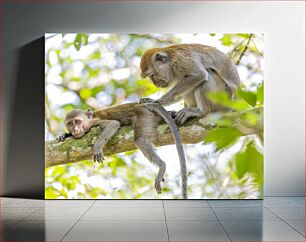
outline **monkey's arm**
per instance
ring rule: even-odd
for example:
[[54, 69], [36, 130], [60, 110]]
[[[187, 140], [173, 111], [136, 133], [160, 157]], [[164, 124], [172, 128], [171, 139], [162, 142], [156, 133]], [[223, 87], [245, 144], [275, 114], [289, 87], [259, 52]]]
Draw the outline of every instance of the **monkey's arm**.
[[208, 73], [203, 71], [204, 72], [200, 75], [193, 75], [195, 74], [185, 76], [182, 80], [175, 85], [172, 89], [159, 99], [157, 101], [163, 105], [168, 105], [173, 103], [181, 99], [188, 93], [193, 90], [198, 86], [208, 80]]
[[116, 132], [120, 127], [120, 122], [115, 120], [103, 120], [96, 118], [92, 120], [92, 127], [96, 126], [100, 126], [103, 130], [97, 139], [93, 147], [94, 159], [95, 162], [102, 162], [104, 159], [103, 152], [103, 148], [104, 146], [108, 141]]
[[140, 103], [158, 103], [162, 105], [169, 105], [178, 101], [183, 98], [183, 96], [193, 90], [198, 86], [208, 80], [208, 73], [204, 70], [200, 75], [196, 74], [187, 75], [180, 81], [168, 92], [159, 99], [157, 100], [153, 100], [149, 98], [144, 98], [140, 99]]
[[65, 133], [56, 138], [57, 141], [63, 141], [67, 138], [72, 136], [72, 134], [70, 133]]

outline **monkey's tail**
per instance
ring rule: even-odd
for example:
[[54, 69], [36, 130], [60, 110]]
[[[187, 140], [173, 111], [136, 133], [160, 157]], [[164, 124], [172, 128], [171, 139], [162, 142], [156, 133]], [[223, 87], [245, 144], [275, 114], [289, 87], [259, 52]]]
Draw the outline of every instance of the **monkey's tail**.
[[188, 185], [188, 178], [186, 160], [182, 143], [181, 138], [179, 134], [179, 130], [170, 114], [169, 113], [165, 108], [158, 104], [150, 104], [145, 104], [145, 106], [151, 111], [157, 114], [161, 117], [163, 118], [170, 128], [172, 134], [175, 141], [178, 154], [180, 162], [181, 175], [182, 183], [182, 195], [184, 199], [188, 199], [188, 191], [187, 193]]

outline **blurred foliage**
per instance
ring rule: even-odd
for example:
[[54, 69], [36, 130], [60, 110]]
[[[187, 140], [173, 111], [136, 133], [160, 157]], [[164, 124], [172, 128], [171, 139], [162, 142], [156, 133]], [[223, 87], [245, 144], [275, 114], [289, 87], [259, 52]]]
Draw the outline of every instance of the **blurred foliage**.
[[[255, 183], [260, 191], [262, 191], [263, 185], [263, 166], [264, 168], [263, 159], [263, 83], [258, 85], [256, 91], [249, 91], [239, 88], [236, 92], [235, 98], [232, 100], [226, 92], [212, 93], [209, 94], [209, 99], [215, 103], [220, 104], [233, 110], [233, 112], [208, 114], [217, 126], [216, 128], [209, 131], [207, 137], [203, 140], [206, 142], [212, 142], [215, 146], [215, 153], [221, 156], [223, 152], [227, 153], [230, 148], [239, 145], [239, 149], [235, 152], [232, 152], [229, 158], [235, 164], [234, 171], [235, 176], [232, 178], [238, 181], [250, 179]], [[261, 193], [259, 197], [264, 196]]]
[[[228, 54], [234, 63], [239, 62], [238, 71], [243, 82], [233, 101], [226, 93], [210, 93], [208, 98], [215, 103], [234, 110], [233, 112], [217, 113], [208, 115], [218, 127], [211, 130], [203, 143], [185, 146], [188, 161], [190, 198], [258, 198], [262, 196], [263, 184], [263, 149], [259, 137], [263, 138], [262, 134], [248, 135], [248, 131], [257, 130], [263, 131], [263, 74], [262, 67], [263, 57], [262, 48], [258, 48], [257, 44], [261, 45], [263, 41], [262, 36], [246, 34], [192, 34], [188, 35], [176, 34], [81, 34], [54, 34], [46, 36], [45, 70], [46, 88], [45, 108], [46, 140], [52, 140], [64, 131], [63, 120], [66, 113], [75, 108], [85, 109], [90, 108], [95, 109], [127, 102], [138, 101], [139, 97], [149, 96], [156, 98], [166, 91], [156, 88], [149, 80], [140, 78], [139, 66], [141, 55], [149, 48], [174, 44], [195, 42], [214, 46]], [[173, 146], [158, 148], [158, 152], [167, 163], [166, 179], [162, 195], [157, 195], [154, 188], [154, 180], [158, 170], [145, 159], [139, 151], [133, 151], [108, 157], [103, 164], [97, 164], [89, 160], [71, 164], [47, 168], [45, 172], [45, 198], [50, 199], [66, 199], [116, 198], [120, 199], [143, 198], [180, 198], [180, 171], [177, 160], [173, 158], [169, 159], [169, 152], [176, 152]], [[181, 108], [183, 104], [179, 103], [177, 108]], [[244, 130], [238, 129], [242, 125]]]

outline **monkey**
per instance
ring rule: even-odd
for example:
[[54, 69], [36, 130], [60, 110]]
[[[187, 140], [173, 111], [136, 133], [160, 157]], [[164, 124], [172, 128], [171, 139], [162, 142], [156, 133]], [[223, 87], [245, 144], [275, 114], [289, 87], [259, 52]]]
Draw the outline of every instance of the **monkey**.
[[168, 105], [183, 100], [184, 102], [184, 108], [178, 111], [174, 116], [175, 121], [178, 125], [182, 125], [188, 119], [192, 117], [203, 117], [212, 112], [219, 111], [223, 111], [227, 109], [219, 105], [214, 104], [208, 100], [207, 95], [209, 92], [220, 91], [226, 91], [232, 98], [235, 90], [240, 84], [240, 78], [236, 67], [228, 57], [227, 55], [213, 47], [199, 44], [179, 44], [160, 48], [153, 48], [148, 50], [142, 55], [140, 64], [141, 74], [143, 78], [149, 77], [156, 87], [165, 87], [172, 88], [159, 99], [155, 100], [148, 98], [141, 98], [139, 103], [158, 103], [161, 105]]
[[183, 199], [188, 199], [187, 186], [187, 168], [185, 156], [181, 140], [178, 129], [171, 115], [172, 111], [170, 112], [166, 111], [163, 107], [158, 104], [149, 104], [127, 103], [93, 111], [89, 110], [86, 111], [78, 109], [73, 110], [68, 113], [65, 118], [64, 123], [68, 132], [58, 137], [58, 141], [62, 141], [71, 135], [75, 138], [80, 138], [86, 134], [93, 126], [100, 126], [103, 130], [95, 142], [93, 149], [93, 158], [95, 162], [102, 162], [104, 159], [103, 152], [103, 148], [108, 141], [116, 132], [120, 127], [120, 126], [132, 124], [134, 132], [134, 143], [142, 152], [146, 158], [154, 164], [158, 166], [159, 170], [155, 180], [155, 188], [158, 194], [162, 192], [161, 182], [164, 181], [164, 176], [166, 169], [166, 163], [157, 155], [151, 142], [156, 137], [158, 124], [163, 120], [168, 124], [172, 133], [178, 153], [180, 162], [182, 186], [182, 195]]

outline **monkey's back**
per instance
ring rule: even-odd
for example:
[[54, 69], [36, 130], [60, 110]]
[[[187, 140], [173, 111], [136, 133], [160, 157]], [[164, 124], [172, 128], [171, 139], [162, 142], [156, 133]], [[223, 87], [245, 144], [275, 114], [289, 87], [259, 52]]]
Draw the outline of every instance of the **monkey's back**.
[[[226, 54], [213, 47], [205, 45], [197, 44], [180, 44], [167, 47], [165, 47], [173, 50], [173, 51], [177, 50], [178, 53], [183, 52], [187, 58], [191, 58], [198, 57], [197, 60], [200, 60], [202, 67], [209, 68], [213, 70], [228, 83], [233, 83], [237, 87], [240, 83], [240, 78], [236, 67], [234, 64]], [[180, 60], [183, 56], [179, 56]]]
[[205, 45], [199, 44], [175, 44], [177, 45], [166, 46], [168, 47], [154, 48], [150, 49], [145, 52], [141, 60], [141, 67], [142, 73], [145, 73], [147, 67], [151, 61], [152, 55], [158, 51], [163, 51], [169, 54], [172, 63], [172, 67], [175, 73], [180, 73], [180, 70], [188, 70], [192, 72], [197, 71], [198, 66], [209, 68], [213, 70], [223, 79], [228, 83], [232, 83], [236, 87], [238, 87], [240, 83], [239, 75], [236, 67], [226, 54], [213, 47]]
[[127, 104], [116, 105], [102, 109], [95, 110], [93, 113], [94, 114], [94, 118], [99, 118], [103, 120], [115, 120], [119, 121], [121, 125], [127, 125], [131, 124], [132, 120], [131, 120], [135, 114], [135, 106], [139, 103], [125, 103]]

